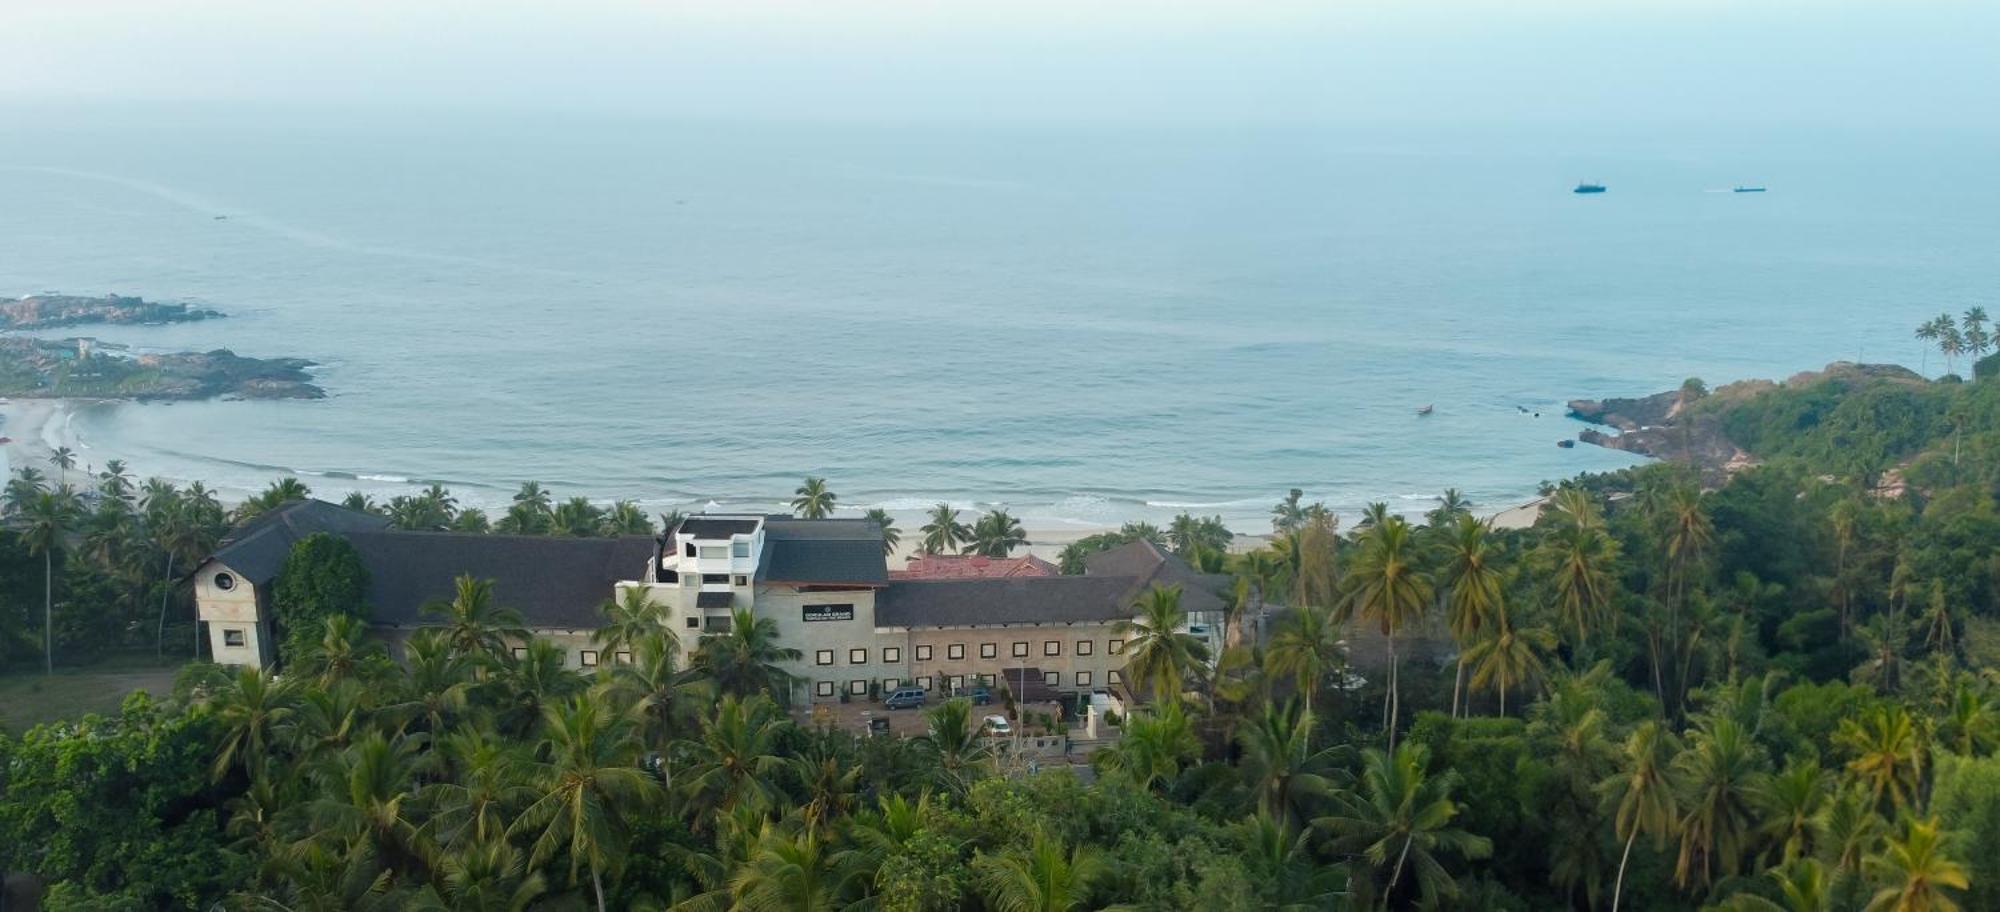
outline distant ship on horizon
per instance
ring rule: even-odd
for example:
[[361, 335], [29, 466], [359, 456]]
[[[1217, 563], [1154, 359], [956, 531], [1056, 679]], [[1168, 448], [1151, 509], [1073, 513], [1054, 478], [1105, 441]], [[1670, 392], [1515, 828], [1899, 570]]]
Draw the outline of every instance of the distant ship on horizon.
[[1601, 184], [1591, 183], [1580, 183], [1574, 188], [1573, 193], [1578, 194], [1596, 194], [1606, 192], [1606, 186]]
[[1740, 185], [1733, 188], [1733, 193], [1761, 193], [1766, 192], [1766, 188], [1762, 186], [1742, 186]]

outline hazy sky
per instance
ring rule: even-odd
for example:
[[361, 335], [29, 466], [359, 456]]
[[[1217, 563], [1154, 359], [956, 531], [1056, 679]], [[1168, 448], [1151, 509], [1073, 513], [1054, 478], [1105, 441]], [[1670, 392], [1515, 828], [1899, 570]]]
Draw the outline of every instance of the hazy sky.
[[1989, 131], [2000, 112], [2000, 2], [1762, 2], [1706, 0], [1365, 0], [1192, 2], [1105, 0], [686, 2], [615, 0], [431, 2], [420, 0], [0, 0], [0, 100], [61, 105], [82, 101], [249, 101], [307, 106], [593, 111], [758, 118], [1234, 121], [1432, 120], [1686, 122], [1970, 127]]

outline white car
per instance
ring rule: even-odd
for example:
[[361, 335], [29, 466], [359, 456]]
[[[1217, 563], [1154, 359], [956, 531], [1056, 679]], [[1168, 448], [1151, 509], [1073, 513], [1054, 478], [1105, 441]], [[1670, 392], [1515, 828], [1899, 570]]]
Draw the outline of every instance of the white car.
[[986, 733], [995, 736], [1009, 736], [1012, 731], [1010, 722], [1005, 716], [997, 714], [985, 716], [984, 725]]

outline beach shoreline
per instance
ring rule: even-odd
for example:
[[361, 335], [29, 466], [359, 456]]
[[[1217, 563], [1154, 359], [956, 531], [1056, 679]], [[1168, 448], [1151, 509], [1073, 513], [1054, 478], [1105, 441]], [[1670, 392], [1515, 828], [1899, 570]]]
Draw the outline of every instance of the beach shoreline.
[[[0, 401], [0, 434], [9, 440], [0, 450], [0, 467], [9, 479], [19, 468], [33, 467], [49, 475], [54, 470], [51, 461], [57, 447], [67, 447], [74, 451], [80, 451], [80, 443], [72, 427], [75, 410], [83, 402], [78, 400], [13, 398]], [[80, 461], [77, 471], [84, 469]]]
[[[53, 477], [52, 457], [57, 447], [67, 447], [78, 454], [78, 464], [71, 474], [72, 482], [81, 484], [98, 470], [105, 460], [121, 454], [96, 453], [76, 432], [74, 418], [79, 410], [100, 400], [29, 398], [0, 399], [0, 435], [10, 439], [0, 450], [0, 471], [9, 479], [18, 468], [31, 466]], [[1026, 546], [1019, 553], [1054, 561], [1067, 546], [1087, 537], [1118, 531], [1125, 523], [1108, 521], [1099, 523], [1050, 525], [1025, 521]], [[890, 567], [898, 569], [916, 553], [924, 520], [922, 513], [899, 511], [896, 517], [901, 541], [889, 557]], [[1547, 498], [1538, 498], [1496, 511], [1480, 511], [1496, 528], [1517, 529], [1532, 526]], [[1238, 553], [1266, 546], [1273, 536], [1265, 531], [1238, 531], [1230, 550]], [[327, 485], [336, 479], [305, 478], [317, 497], [336, 502], [348, 493]], [[255, 491], [229, 489], [204, 479], [230, 502], [250, 497]], [[961, 519], [969, 522], [977, 511], [961, 511]], [[173, 479], [182, 483], [197, 479]]]

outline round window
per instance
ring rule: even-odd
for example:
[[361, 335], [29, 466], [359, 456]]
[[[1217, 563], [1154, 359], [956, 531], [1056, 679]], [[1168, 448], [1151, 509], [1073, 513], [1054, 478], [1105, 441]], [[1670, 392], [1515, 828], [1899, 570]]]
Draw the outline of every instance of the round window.
[[221, 572], [214, 575], [213, 582], [216, 588], [226, 591], [234, 588], [236, 581], [232, 574], [225, 572]]

